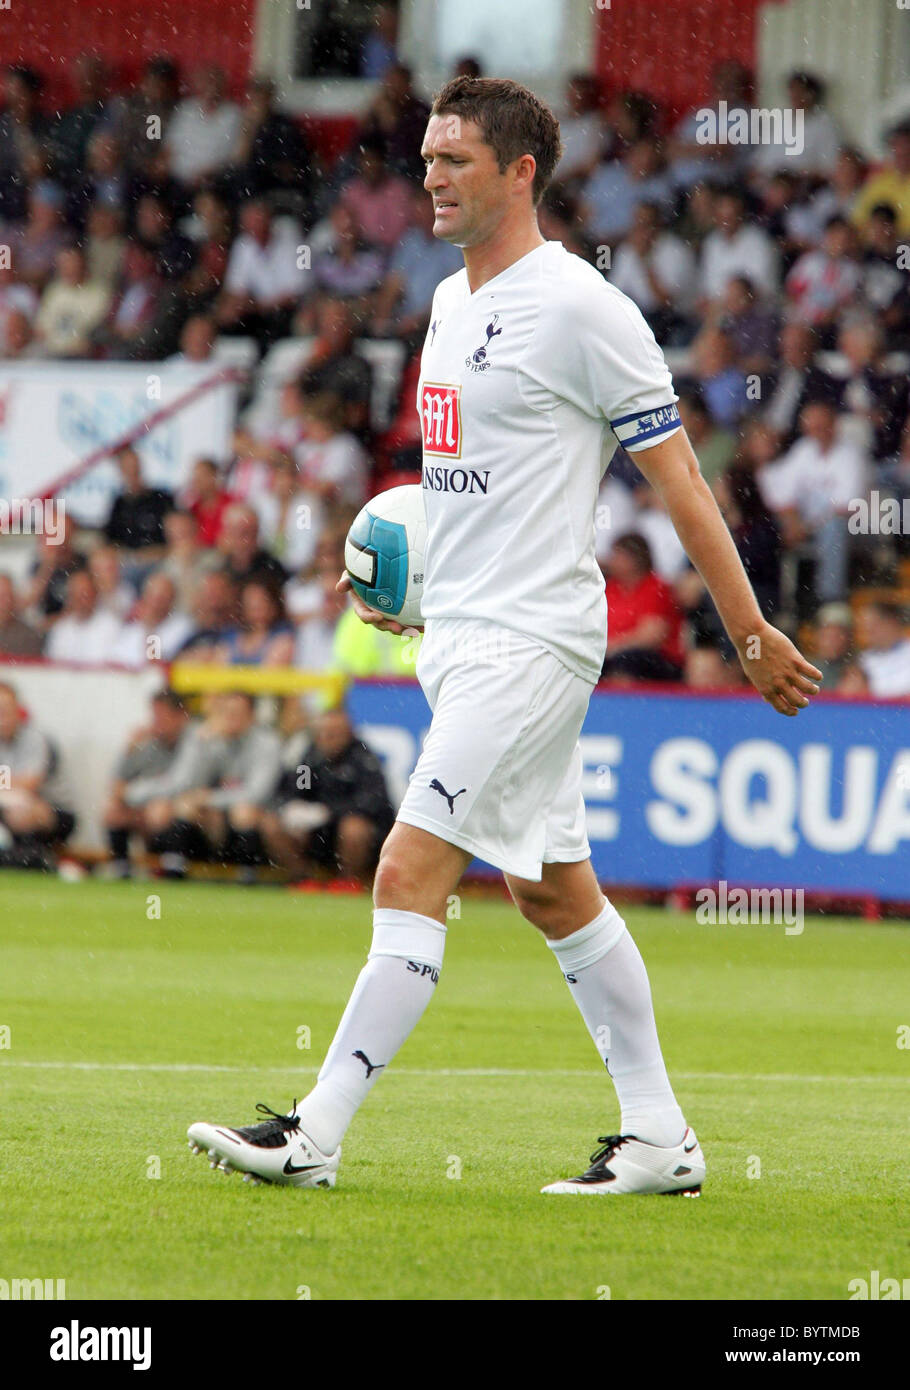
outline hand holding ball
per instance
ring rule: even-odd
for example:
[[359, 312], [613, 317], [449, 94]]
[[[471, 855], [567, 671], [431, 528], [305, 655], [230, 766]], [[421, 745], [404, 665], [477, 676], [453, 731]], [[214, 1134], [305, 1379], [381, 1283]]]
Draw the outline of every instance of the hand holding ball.
[[350, 584], [356, 594], [374, 612], [405, 627], [423, 627], [421, 607], [427, 530], [421, 485], [413, 484], [390, 489], [369, 500], [352, 524], [345, 543], [345, 565]]

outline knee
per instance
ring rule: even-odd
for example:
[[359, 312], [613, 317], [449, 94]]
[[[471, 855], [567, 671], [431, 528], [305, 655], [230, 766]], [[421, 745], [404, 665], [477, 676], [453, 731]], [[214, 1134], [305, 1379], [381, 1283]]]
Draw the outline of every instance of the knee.
[[341, 817], [338, 826], [338, 834], [339, 842], [356, 846], [369, 844], [374, 835], [374, 828], [372, 822], [364, 816], [352, 812]]
[[409, 863], [400, 850], [390, 846], [387, 841], [381, 852], [373, 884], [373, 894], [374, 906], [410, 909], [419, 893], [419, 881], [413, 865]]
[[546, 934], [550, 930], [560, 926], [565, 907], [564, 901], [553, 887], [544, 883], [536, 884], [527, 880], [519, 887], [512, 887], [512, 896], [519, 911], [526, 920]]
[[156, 832], [164, 829], [174, 819], [175, 810], [169, 801], [157, 800], [146, 805], [144, 812], [144, 819], [146, 827], [150, 832]]
[[193, 820], [197, 818], [200, 810], [200, 802], [198, 793], [183, 793], [175, 798], [172, 804], [173, 817], [185, 820]]
[[125, 804], [117, 798], [112, 798], [106, 805], [103, 812], [103, 824], [106, 829], [121, 829], [127, 826], [129, 817]]

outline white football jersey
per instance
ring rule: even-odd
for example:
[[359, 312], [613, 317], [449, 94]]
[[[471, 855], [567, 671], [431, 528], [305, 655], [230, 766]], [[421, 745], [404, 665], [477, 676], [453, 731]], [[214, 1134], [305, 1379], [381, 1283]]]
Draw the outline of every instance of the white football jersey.
[[595, 555], [595, 510], [600, 482], [618, 442], [633, 452], [657, 443], [681, 427], [671, 376], [651, 331], [637, 307], [593, 267], [555, 242], [546, 242], [470, 293], [465, 269], [441, 282], [434, 295], [430, 326], [422, 354], [418, 398], [423, 444], [422, 478], [428, 530], [422, 609], [425, 619], [476, 617], [532, 637], [578, 674], [594, 682], [599, 678], [605, 651], [607, 623], [604, 583]]

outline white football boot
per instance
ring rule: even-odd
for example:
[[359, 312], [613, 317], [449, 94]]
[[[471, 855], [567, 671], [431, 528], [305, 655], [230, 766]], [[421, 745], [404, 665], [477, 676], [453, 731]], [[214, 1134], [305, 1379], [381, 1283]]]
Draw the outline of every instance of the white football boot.
[[704, 1157], [693, 1130], [688, 1127], [679, 1145], [668, 1147], [652, 1145], [630, 1136], [617, 1135], [601, 1137], [597, 1142], [601, 1147], [590, 1158], [591, 1165], [586, 1172], [577, 1177], [551, 1183], [540, 1190], [547, 1194], [673, 1194], [698, 1197], [706, 1172]]
[[306, 1187], [334, 1188], [341, 1155], [341, 1146], [331, 1155], [323, 1153], [311, 1138], [303, 1132], [295, 1112], [296, 1099], [290, 1115], [281, 1115], [261, 1103], [255, 1108], [271, 1118], [254, 1125], [236, 1128], [200, 1123], [193, 1124], [187, 1131], [189, 1146], [194, 1153], [206, 1152], [212, 1168], [218, 1168], [227, 1173], [241, 1171], [245, 1180]]

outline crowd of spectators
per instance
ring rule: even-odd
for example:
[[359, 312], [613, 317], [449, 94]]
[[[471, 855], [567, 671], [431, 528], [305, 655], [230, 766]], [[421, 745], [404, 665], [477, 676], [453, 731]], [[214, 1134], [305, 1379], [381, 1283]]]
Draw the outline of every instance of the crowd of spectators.
[[[153, 855], [162, 877], [183, 878], [191, 861], [233, 866], [241, 881], [254, 882], [261, 867], [279, 867], [294, 879], [316, 872], [338, 873], [358, 883], [368, 882], [395, 815], [379, 758], [360, 740], [343, 706], [327, 708], [305, 723], [296, 702], [288, 700], [274, 729], [257, 719], [256, 699], [247, 692], [227, 691], [208, 696], [196, 717], [176, 692], [163, 687], [151, 697], [148, 723], [134, 731], [116, 763], [102, 816], [110, 854], [109, 875], [118, 878], [131, 876], [137, 848]], [[0, 762], [5, 770], [0, 790], [0, 866], [49, 868], [52, 853], [73, 832], [72, 788], [61, 768], [58, 746], [28, 716], [12, 683], [0, 682]]]
[[[462, 264], [459, 250], [435, 239], [418, 150], [429, 107], [381, 24], [363, 58], [377, 84], [349, 149], [331, 164], [322, 160], [300, 124], [281, 110], [269, 79], [254, 77], [237, 100], [215, 66], [181, 74], [166, 56], [149, 61], [134, 88], [119, 92], [95, 56], [75, 65], [73, 104], [51, 117], [43, 107], [41, 75], [23, 66], [5, 70], [0, 118], [0, 245], [0, 358], [15, 361], [73, 359], [208, 362], [234, 336], [254, 342], [258, 356], [296, 343], [292, 370], [243, 404], [228, 456], [198, 458], [184, 488], [172, 494], [150, 485], [134, 448], [118, 452], [119, 487], [103, 527], [37, 538], [27, 575], [0, 575], [0, 655], [133, 667], [174, 660], [368, 674], [413, 672], [415, 645], [363, 627], [336, 588], [348, 522], [373, 490], [416, 476], [421, 453], [413, 390], [434, 287]], [[735, 62], [718, 63], [708, 105], [673, 120], [647, 94], [606, 90], [591, 73], [571, 77], [561, 114], [564, 154], [540, 210], [541, 231], [589, 260], [639, 305], [671, 362], [684, 423], [767, 617], [800, 634], [836, 691], [910, 697], [910, 646], [906, 634], [908, 531], [854, 525], [857, 500], [910, 499], [910, 245], [910, 120], [889, 129], [884, 161], [866, 159], [827, 110], [824, 84], [810, 73], [792, 73], [787, 100], [804, 119], [802, 148], [700, 141], [704, 111], [751, 107], [750, 74]], [[621, 449], [604, 479], [597, 519], [597, 553], [607, 582], [611, 632], [603, 679], [612, 683], [667, 681], [733, 689], [745, 680], [704, 585], [684, 555], [666, 513]], [[242, 800], [243, 815], [217, 800], [192, 820], [213, 844], [248, 836], [289, 858], [289, 820], [278, 809]], [[190, 786], [138, 805], [122, 789], [111, 802], [112, 833], [137, 829], [160, 845], [186, 817]], [[384, 419], [378, 419], [369, 343], [396, 344], [401, 371]], [[359, 830], [325, 837], [356, 861]]]

